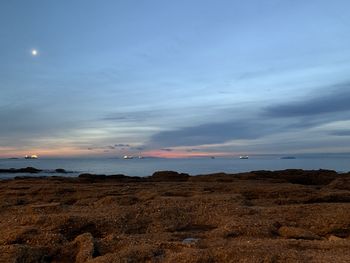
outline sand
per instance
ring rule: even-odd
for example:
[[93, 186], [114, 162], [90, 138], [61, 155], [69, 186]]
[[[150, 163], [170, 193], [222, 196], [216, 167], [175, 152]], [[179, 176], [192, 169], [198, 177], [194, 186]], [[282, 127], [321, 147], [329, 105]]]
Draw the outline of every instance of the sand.
[[150, 178], [142, 179], [123, 176], [101, 177], [86, 174], [78, 178], [53, 177], [43, 178], [20, 178], [0, 181], [0, 262], [186, 262], [350, 262], [350, 174], [338, 174], [332, 171], [315, 171], [288, 170], [275, 172], [262, 171], [233, 175], [220, 174], [197, 176], [165, 172], [156, 174]]

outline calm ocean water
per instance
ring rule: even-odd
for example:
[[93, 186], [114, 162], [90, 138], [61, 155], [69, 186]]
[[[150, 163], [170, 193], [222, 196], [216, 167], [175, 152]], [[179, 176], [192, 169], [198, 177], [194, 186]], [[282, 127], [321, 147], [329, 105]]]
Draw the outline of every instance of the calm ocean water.
[[[194, 175], [221, 172], [233, 173], [257, 170], [276, 170], [292, 168], [309, 169], [331, 169], [340, 172], [346, 172], [350, 171], [350, 155], [344, 155], [320, 156], [315, 157], [309, 156], [302, 156], [295, 159], [281, 159], [277, 156], [250, 157], [246, 160], [241, 160], [237, 158], [218, 158], [214, 159], [204, 158], [178, 159], [160, 159], [152, 158], [123, 160], [125, 159], [100, 158], [96, 159], [45, 159], [32, 160], [18, 159], [0, 159], [0, 169], [5, 168], [21, 168], [30, 166], [47, 171], [37, 175], [54, 175], [48, 171], [58, 168], [62, 168], [73, 172], [65, 176], [76, 176], [81, 173], [112, 174], [116, 174], [120, 173], [132, 176], [150, 176], [154, 171], [165, 170], [172, 170], [187, 173]], [[26, 174], [0, 174], [0, 178], [10, 178], [16, 176]]]

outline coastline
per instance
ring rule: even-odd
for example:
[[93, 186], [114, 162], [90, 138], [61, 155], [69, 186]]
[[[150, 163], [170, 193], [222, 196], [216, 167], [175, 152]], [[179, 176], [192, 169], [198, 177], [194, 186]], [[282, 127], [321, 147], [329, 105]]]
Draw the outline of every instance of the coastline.
[[1, 209], [0, 218], [0, 252], [3, 262], [14, 260], [26, 262], [238, 262], [282, 262], [289, 261], [298, 262], [306, 259], [310, 262], [345, 262], [350, 256], [350, 173], [341, 174], [327, 170], [318, 170], [310, 171], [293, 169], [280, 171], [257, 171], [232, 175], [223, 173], [191, 176], [174, 172], [159, 172], [145, 178], [122, 175], [105, 176], [89, 174], [82, 174], [78, 177], [53, 176], [49, 177], [24, 177], [18, 176], [13, 179], [0, 180]]

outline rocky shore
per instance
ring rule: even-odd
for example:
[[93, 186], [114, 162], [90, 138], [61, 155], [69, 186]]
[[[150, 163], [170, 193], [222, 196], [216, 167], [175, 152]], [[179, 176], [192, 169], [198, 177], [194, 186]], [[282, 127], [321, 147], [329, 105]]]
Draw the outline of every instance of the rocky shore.
[[144, 178], [119, 175], [107, 176], [103, 175], [83, 174], [75, 178], [57, 176], [47, 177], [15, 177], [15, 179], [0, 181], [0, 262], [159, 262], [350, 262], [350, 173], [342, 174], [326, 170], [309, 171], [299, 170], [285, 170], [283, 171], [258, 171], [233, 175], [221, 173], [195, 176], [167, 171], [154, 173], [151, 177]]

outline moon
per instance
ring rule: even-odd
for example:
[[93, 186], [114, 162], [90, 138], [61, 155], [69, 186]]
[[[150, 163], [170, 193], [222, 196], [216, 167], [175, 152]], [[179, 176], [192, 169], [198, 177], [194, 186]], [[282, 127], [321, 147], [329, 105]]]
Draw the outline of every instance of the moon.
[[35, 49], [34, 48], [31, 52], [32, 56], [37, 56], [38, 55], [38, 51]]

